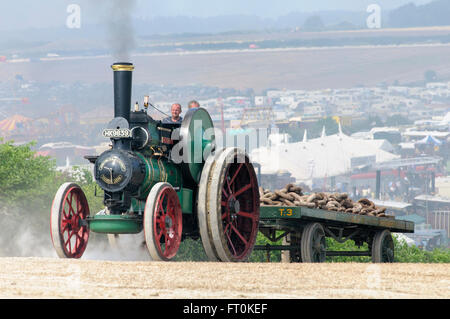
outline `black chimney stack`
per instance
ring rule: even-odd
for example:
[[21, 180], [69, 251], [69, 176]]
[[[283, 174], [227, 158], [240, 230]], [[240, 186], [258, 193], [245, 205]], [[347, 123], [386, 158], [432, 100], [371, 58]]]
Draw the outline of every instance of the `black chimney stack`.
[[133, 63], [121, 62], [119, 63], [114, 63], [111, 67], [114, 72], [114, 117], [121, 117], [125, 118], [129, 122], [130, 120], [131, 99], [132, 83], [132, 72], [134, 69]]

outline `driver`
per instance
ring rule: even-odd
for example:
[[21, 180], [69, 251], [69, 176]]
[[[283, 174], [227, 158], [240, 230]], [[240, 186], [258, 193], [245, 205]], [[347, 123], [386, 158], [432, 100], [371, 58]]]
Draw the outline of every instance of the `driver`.
[[179, 103], [173, 103], [171, 107], [171, 112], [172, 116], [171, 117], [167, 117], [162, 120], [162, 123], [167, 124], [181, 124], [182, 120], [182, 118], [180, 115], [182, 111], [181, 106]]

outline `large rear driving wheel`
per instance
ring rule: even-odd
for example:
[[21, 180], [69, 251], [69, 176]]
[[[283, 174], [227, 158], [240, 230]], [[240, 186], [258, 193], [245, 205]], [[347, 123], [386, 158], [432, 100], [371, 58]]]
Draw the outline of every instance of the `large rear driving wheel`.
[[209, 215], [209, 226], [213, 242], [217, 256], [221, 261], [236, 262], [247, 260], [254, 247], [258, 230], [259, 216], [259, 195], [257, 179], [253, 166], [248, 157], [243, 150], [236, 148], [227, 148], [218, 156], [215, 162], [208, 185], [207, 208]]

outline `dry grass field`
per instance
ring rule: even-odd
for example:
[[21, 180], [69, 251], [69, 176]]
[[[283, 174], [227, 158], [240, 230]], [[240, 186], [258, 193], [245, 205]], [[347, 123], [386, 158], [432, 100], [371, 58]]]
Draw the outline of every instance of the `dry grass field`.
[[[132, 61], [136, 67], [134, 74], [134, 83], [170, 84], [179, 86], [194, 84], [222, 87], [229, 87], [241, 89], [252, 88], [257, 92], [267, 88], [306, 89], [346, 88], [358, 85], [373, 86], [383, 82], [390, 84], [397, 80], [401, 83], [405, 83], [423, 80], [425, 70], [435, 70], [440, 78], [450, 79], [450, 45], [441, 44], [431, 45], [417, 45], [393, 46], [361, 46], [349, 47], [273, 49], [177, 53], [165, 54], [164, 53], [133, 56]], [[112, 82], [112, 74], [109, 66], [113, 62], [111, 57], [78, 58], [40, 62], [16, 63], [4, 63], [0, 65], [1, 77], [3, 81], [13, 79], [16, 74], [22, 74], [25, 78], [38, 81], [89, 82]]]
[[171, 298], [189, 299], [194, 298], [260, 298], [283, 299], [328, 298], [355, 298], [359, 299], [376, 298], [450, 298], [450, 274], [448, 264], [369, 264], [347, 263], [306, 264], [250, 263], [168, 262], [138, 262], [83, 260], [71, 260], [51, 258], [14, 258], [0, 258], [0, 298]]

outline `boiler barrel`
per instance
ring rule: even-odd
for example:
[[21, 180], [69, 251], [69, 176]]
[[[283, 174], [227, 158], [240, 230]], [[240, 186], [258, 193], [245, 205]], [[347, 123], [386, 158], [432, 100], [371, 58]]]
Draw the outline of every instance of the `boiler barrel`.
[[174, 188], [178, 188], [182, 186], [182, 175], [180, 166], [170, 162], [168, 162], [166, 158], [158, 156], [147, 157], [140, 153], [135, 153], [142, 161], [145, 165], [145, 177], [143, 182], [138, 191], [139, 195], [138, 199], [142, 200], [146, 199], [151, 189], [156, 183], [161, 182], [167, 182], [171, 184]]

